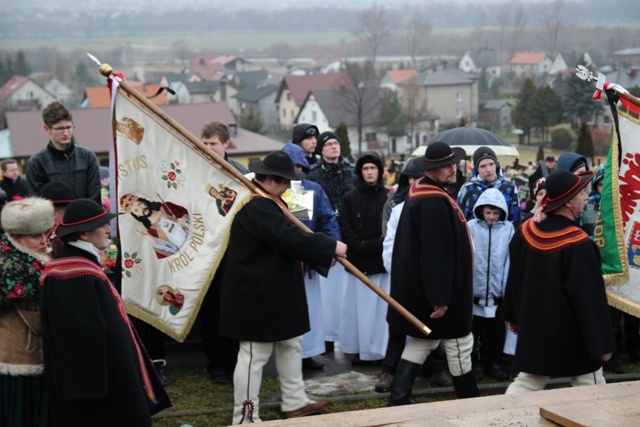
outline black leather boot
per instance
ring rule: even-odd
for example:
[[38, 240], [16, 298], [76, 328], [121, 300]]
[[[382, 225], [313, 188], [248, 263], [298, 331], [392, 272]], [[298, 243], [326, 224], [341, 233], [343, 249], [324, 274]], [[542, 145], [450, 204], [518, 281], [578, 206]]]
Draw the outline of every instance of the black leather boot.
[[478, 387], [472, 371], [467, 373], [460, 376], [452, 376], [453, 385], [457, 398], [468, 398], [479, 397], [480, 395]]
[[397, 406], [410, 404], [413, 385], [418, 371], [422, 365], [401, 359], [396, 370], [393, 381], [390, 387], [390, 395], [387, 407], [388, 406]]

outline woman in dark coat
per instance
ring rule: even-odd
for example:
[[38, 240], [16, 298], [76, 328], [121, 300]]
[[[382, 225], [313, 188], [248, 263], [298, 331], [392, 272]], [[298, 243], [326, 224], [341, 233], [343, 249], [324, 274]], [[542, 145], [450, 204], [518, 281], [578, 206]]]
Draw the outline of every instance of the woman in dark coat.
[[[356, 161], [356, 173], [358, 177], [358, 186], [344, 195], [339, 211], [338, 220], [343, 240], [349, 247], [349, 261], [357, 268], [365, 274], [385, 292], [389, 292], [389, 276], [384, 267], [382, 259], [382, 223], [383, 209], [387, 199], [388, 190], [383, 186], [383, 164], [377, 153], [366, 153]], [[362, 361], [383, 360], [388, 339], [388, 330], [386, 322], [387, 304], [352, 274], [348, 273], [345, 277], [340, 326], [340, 346], [342, 352], [356, 355], [352, 362], [356, 364]]]
[[118, 294], [99, 264], [99, 251], [108, 247], [109, 222], [116, 214], [106, 213], [100, 205], [90, 199], [78, 199], [69, 205], [55, 233], [64, 243], [62, 250], [46, 267], [42, 278], [43, 288], [41, 302], [44, 360], [50, 398], [53, 426], [124, 426], [139, 427], [151, 425], [151, 414], [170, 406], [170, 402], [155, 373], [144, 348], [139, 341]]

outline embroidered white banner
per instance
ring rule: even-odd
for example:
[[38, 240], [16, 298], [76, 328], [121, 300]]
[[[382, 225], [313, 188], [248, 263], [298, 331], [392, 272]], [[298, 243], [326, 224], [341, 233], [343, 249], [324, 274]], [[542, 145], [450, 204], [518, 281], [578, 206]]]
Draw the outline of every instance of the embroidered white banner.
[[191, 329], [203, 299], [226, 248], [233, 215], [250, 199], [251, 191], [181, 134], [148, 109], [132, 100], [119, 89], [116, 95], [113, 120], [115, 147], [117, 202], [119, 231], [122, 255], [122, 297], [128, 313], [150, 324], [178, 341], [183, 341]]

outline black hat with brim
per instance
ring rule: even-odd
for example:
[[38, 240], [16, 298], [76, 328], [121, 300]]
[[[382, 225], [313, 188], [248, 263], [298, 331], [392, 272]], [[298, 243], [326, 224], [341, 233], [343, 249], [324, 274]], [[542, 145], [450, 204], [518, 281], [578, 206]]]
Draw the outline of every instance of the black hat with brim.
[[55, 233], [56, 237], [61, 237], [78, 232], [92, 231], [106, 224], [119, 214], [105, 211], [103, 207], [96, 202], [90, 199], [77, 199], [70, 203], [66, 208], [62, 222], [56, 226]]
[[266, 156], [262, 161], [254, 161], [249, 164], [249, 170], [257, 174], [276, 176], [295, 181], [304, 179], [306, 175], [304, 173], [296, 171], [296, 170], [290, 156], [286, 153], [282, 151], [275, 151]]
[[43, 198], [49, 200], [55, 205], [66, 205], [72, 202], [76, 198], [71, 188], [62, 182], [54, 181], [50, 181], [41, 188], [38, 195]]
[[581, 192], [589, 183], [593, 176], [593, 171], [586, 171], [577, 175], [565, 170], [559, 170], [549, 174], [546, 178], [545, 187], [547, 194], [544, 203], [546, 203], [543, 209], [543, 213], [549, 213], [554, 211], [563, 206]]
[[465, 157], [464, 150], [455, 150], [451, 148], [451, 146], [444, 142], [440, 141], [434, 141], [427, 146], [424, 158], [427, 164], [426, 165], [425, 170], [431, 170], [439, 167], [457, 163]]

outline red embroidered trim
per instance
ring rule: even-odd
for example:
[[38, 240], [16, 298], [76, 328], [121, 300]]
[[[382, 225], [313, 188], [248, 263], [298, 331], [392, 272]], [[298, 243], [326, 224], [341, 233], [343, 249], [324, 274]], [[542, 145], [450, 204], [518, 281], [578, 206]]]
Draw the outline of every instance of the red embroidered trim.
[[255, 403], [251, 400], [245, 400], [242, 404], [242, 408], [241, 412], [242, 416], [240, 420], [239, 424], [243, 424], [245, 417], [247, 417], [248, 421], [252, 423], [254, 423], [254, 419], [253, 419], [255, 408]]
[[558, 231], [550, 232], [544, 232], [537, 227], [535, 222], [531, 220], [527, 220], [521, 227], [523, 236], [528, 245], [540, 251], [553, 251], [565, 246], [581, 243], [589, 239], [589, 235], [577, 227], [568, 227]]

